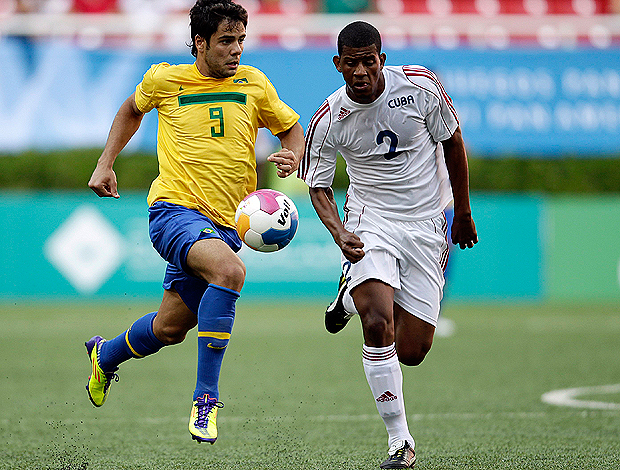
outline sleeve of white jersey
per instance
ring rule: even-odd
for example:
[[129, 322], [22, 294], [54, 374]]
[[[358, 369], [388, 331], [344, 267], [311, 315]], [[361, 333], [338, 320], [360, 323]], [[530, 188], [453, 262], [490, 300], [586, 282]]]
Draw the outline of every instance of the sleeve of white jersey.
[[432, 99], [426, 102], [430, 105], [427, 111], [428, 113], [426, 117], [427, 126], [431, 134], [437, 143], [446, 140], [452, 136], [459, 124], [457, 113], [450, 97], [446, 92], [438, 78], [434, 73], [429, 71], [429, 88], [437, 99]]
[[332, 124], [332, 116], [329, 103], [326, 99], [313, 116], [306, 130], [305, 137], [305, 154], [298, 171], [298, 177], [304, 180], [309, 187], [330, 187], [333, 181], [336, 169], [337, 153], [329, 137]]
[[421, 66], [410, 65], [412, 66], [404, 66], [403, 70], [408, 79], [415, 85], [426, 92], [426, 99], [424, 102], [425, 119], [429, 131], [437, 143], [446, 140], [452, 136], [459, 124], [457, 113], [451, 99], [438, 78], [432, 71]]

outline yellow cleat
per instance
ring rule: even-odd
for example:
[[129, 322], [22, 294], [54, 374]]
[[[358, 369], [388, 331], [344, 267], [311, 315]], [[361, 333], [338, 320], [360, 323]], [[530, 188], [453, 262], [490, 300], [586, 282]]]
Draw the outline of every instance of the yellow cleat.
[[118, 376], [113, 372], [104, 372], [101, 368], [98, 361], [98, 353], [102, 343], [106, 341], [100, 336], [95, 336], [85, 343], [92, 367], [92, 372], [87, 383], [86, 388], [90, 400], [94, 406], [99, 407], [105, 403], [109, 390], [112, 381], [118, 381]]
[[225, 406], [215, 398], [211, 399], [207, 393], [203, 397], [199, 397], [193, 403], [189, 423], [189, 431], [193, 439], [199, 442], [208, 442], [214, 444], [217, 438], [217, 429], [216, 420], [218, 408]]

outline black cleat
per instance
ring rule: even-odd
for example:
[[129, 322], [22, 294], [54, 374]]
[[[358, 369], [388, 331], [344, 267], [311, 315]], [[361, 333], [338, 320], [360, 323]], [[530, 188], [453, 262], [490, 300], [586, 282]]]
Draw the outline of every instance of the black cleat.
[[400, 440], [393, 444], [388, 451], [388, 459], [383, 462], [380, 466], [381, 469], [403, 469], [414, 468], [416, 460], [415, 452], [408, 442], [404, 440]]
[[347, 283], [344, 274], [342, 274], [339, 283], [338, 293], [336, 298], [327, 308], [325, 314], [325, 326], [328, 332], [333, 334], [337, 333], [343, 329], [354, 314], [346, 312], [344, 307], [343, 300], [344, 295], [347, 290]]

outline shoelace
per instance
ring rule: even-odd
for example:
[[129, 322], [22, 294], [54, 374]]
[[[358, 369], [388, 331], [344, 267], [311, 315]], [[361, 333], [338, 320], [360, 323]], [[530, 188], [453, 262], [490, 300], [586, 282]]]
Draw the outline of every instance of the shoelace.
[[107, 379], [107, 381], [104, 388], [104, 393], [108, 389], [112, 382], [113, 381], [117, 382], [120, 380], [118, 375], [116, 373], [112, 372], [110, 373], [105, 373], [105, 375]]
[[[406, 452], [410, 447], [406, 441], [399, 441], [388, 450], [389, 456], [388, 460], [403, 460], [406, 456]], [[393, 454], [391, 450], [395, 448], [393, 447], [397, 447], [393, 452]]]
[[116, 382], [117, 382], [120, 380], [119, 375], [113, 372], [111, 373], [106, 373], [106, 375], [107, 379], [111, 382], [112, 380]]
[[197, 400], [198, 414], [197, 418], [195, 421], [195, 425], [199, 427], [206, 427], [208, 419], [208, 415], [214, 407], [223, 408], [224, 404], [220, 402], [215, 399], [209, 399], [205, 402], [204, 398], [199, 397]]
[[403, 446], [403, 448], [398, 449], [395, 453], [389, 456], [389, 460], [401, 460], [404, 458], [405, 450], [406, 450]]

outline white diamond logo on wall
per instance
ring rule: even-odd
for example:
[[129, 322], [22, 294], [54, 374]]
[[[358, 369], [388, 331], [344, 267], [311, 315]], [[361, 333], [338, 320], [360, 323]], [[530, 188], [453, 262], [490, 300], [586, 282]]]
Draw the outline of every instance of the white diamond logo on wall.
[[84, 205], [74, 211], [70, 216], [50, 237], [46, 242], [44, 252], [47, 259], [71, 284], [77, 291], [83, 294], [93, 294], [113, 275], [122, 263], [124, 255], [124, 245], [122, 237], [116, 229], [94, 206]]

